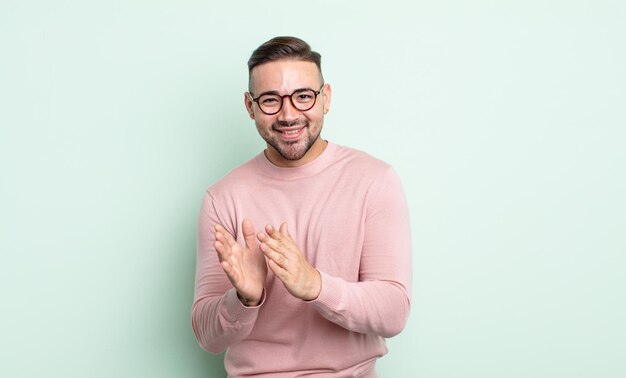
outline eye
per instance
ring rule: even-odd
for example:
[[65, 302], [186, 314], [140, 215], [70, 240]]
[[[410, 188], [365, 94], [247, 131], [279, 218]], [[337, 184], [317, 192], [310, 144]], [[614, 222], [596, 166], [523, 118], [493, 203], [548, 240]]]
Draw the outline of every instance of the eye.
[[262, 97], [260, 100], [260, 102], [264, 105], [271, 105], [276, 104], [278, 103], [278, 99], [274, 97]]
[[301, 103], [305, 103], [313, 101], [314, 97], [314, 93], [311, 91], [307, 90], [307, 91], [300, 92], [295, 95], [295, 99], [296, 101]]

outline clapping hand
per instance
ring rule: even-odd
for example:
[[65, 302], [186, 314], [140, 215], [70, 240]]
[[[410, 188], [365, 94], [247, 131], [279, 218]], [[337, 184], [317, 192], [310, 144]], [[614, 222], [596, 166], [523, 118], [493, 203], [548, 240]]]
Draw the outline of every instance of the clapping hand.
[[317, 298], [321, 290], [321, 277], [319, 272], [305, 260], [303, 255], [288, 231], [287, 227], [287, 223], [283, 223], [278, 231], [271, 225], [265, 226], [265, 233], [260, 233], [256, 236], [260, 242], [260, 250], [267, 257], [269, 266], [276, 276], [281, 280], [288, 291], [295, 297], [305, 300], [312, 300]]
[[224, 227], [219, 224], [215, 225], [215, 236], [216, 240], [215, 245], [221, 265], [228, 278], [237, 291], [239, 298], [245, 306], [253, 306], [258, 305], [262, 297], [267, 271], [267, 266], [264, 255], [260, 252], [258, 243], [255, 237], [255, 231], [251, 221], [245, 218], [242, 224], [243, 235], [245, 242], [245, 246], [241, 246], [229, 232]]

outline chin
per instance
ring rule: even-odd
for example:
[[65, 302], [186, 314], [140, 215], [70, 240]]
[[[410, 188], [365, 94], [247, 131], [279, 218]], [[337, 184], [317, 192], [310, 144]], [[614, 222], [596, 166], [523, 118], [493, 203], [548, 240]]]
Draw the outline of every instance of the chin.
[[305, 156], [308, 151], [308, 149], [299, 149], [295, 151], [294, 150], [284, 149], [284, 148], [278, 150], [279, 154], [285, 159], [287, 160], [296, 161], [301, 159]]

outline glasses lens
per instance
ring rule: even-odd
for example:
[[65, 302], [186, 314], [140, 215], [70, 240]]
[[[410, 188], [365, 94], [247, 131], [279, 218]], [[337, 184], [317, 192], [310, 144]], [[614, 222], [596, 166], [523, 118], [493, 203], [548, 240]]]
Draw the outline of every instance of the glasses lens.
[[314, 90], [301, 90], [303, 91], [298, 91], [292, 94], [291, 98], [294, 105], [297, 109], [302, 110], [307, 110], [311, 109], [314, 105], [316, 100], [316, 96]]
[[281, 107], [282, 99], [279, 95], [267, 94], [259, 97], [258, 99], [258, 103], [262, 111], [266, 113], [277, 113]]

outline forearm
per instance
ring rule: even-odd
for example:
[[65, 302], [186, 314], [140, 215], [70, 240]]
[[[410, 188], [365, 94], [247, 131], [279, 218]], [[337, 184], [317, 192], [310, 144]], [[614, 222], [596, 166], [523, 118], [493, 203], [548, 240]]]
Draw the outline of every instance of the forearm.
[[366, 202], [367, 213], [364, 224], [364, 236], [360, 252], [358, 282], [353, 282], [349, 273], [341, 275], [322, 272], [322, 287], [320, 295], [314, 304], [325, 318], [349, 330], [361, 333], [375, 334], [386, 337], [394, 336], [404, 328], [410, 310], [410, 296], [412, 280], [411, 233], [408, 214], [408, 208], [398, 176], [390, 169], [372, 188]]
[[197, 340], [202, 348], [207, 351], [215, 354], [221, 353], [229, 346], [239, 342], [249, 335], [255, 323], [258, 313], [258, 306], [254, 307], [246, 307], [238, 300], [236, 290], [232, 289], [221, 296], [200, 298], [195, 301], [192, 310], [192, 327]]
[[409, 295], [405, 287], [397, 282], [385, 281], [348, 282], [340, 278], [331, 276], [322, 272], [322, 291], [316, 300], [311, 302], [325, 318], [351, 331], [368, 334], [373, 334], [385, 337], [391, 337], [399, 333], [404, 328], [410, 309], [410, 302]]
[[221, 266], [214, 246], [216, 242], [214, 228], [216, 224], [227, 224], [218, 216], [218, 212], [211, 197], [206, 194], [201, 207], [198, 222], [195, 291], [191, 315], [192, 327], [195, 335], [201, 347], [205, 350], [212, 353], [221, 353], [228, 347], [244, 339], [251, 331], [258, 314], [258, 307], [245, 307], [237, 297], [237, 293], [228, 279]]

